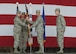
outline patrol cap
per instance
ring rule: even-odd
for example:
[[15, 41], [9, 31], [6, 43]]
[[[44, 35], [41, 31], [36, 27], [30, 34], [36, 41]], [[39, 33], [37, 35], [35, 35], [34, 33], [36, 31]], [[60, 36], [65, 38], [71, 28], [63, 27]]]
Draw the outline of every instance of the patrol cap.
[[17, 11], [17, 14], [21, 14], [21, 11]]
[[36, 10], [36, 13], [40, 13], [40, 10]]
[[59, 11], [60, 13], [60, 8], [56, 8], [55, 11]]
[[22, 15], [25, 15], [25, 12], [22, 12]]

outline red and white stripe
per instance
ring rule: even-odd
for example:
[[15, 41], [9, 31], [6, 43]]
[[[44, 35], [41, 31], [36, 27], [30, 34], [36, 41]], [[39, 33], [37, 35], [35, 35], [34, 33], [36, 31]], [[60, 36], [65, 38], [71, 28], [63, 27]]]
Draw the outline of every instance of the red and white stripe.
[[[76, 6], [75, 8], [76, 4], [76, 1], [74, 0], [75, 1], [68, 0], [64, 1], [62, 0], [56, 1], [58, 0], [46, 0], [48, 1], [44, 0], [45, 6], [44, 4], [45, 8], [45, 13], [46, 17], [45, 15], [46, 19], [46, 38], [47, 36], [46, 40], [45, 47], [57, 47], [57, 43], [56, 38], [57, 37], [56, 34], [56, 17], [54, 12], [55, 8], [60, 8], [61, 9], [61, 13], [65, 18], [67, 25], [65, 35], [64, 34], [65, 39], [64, 43], [65, 47], [76, 47]], [[11, 1], [5, 0], [1, 0], [0, 3], [0, 46], [13, 46], [13, 40], [14, 42], [13, 35], [13, 22], [14, 24], [13, 20], [16, 14], [16, 4], [14, 4], [18, 1], [14, 0], [9, 0]], [[35, 21], [36, 17], [36, 13], [35, 12], [38, 8], [41, 12], [42, 14], [42, 9], [43, 7], [42, 6], [43, 0], [38, 1], [36, 0], [26, 0], [27, 6], [28, 4], [28, 10], [30, 8], [29, 4], [31, 1], [32, 5], [32, 18], [33, 16], [32, 20]], [[24, 4], [25, 0], [20, 0], [17, 2], [21, 3], [19, 5], [19, 10], [21, 10], [23, 12], [27, 11], [25, 9], [25, 5]], [[34, 37], [34, 46], [38, 46], [37, 42], [35, 41], [37, 41], [36, 37], [37, 35], [34, 28], [33, 27], [33, 32], [32, 33]]]

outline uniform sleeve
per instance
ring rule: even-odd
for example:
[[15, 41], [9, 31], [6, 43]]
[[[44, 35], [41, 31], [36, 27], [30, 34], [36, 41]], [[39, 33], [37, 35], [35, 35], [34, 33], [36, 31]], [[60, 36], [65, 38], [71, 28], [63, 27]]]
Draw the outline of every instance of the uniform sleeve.
[[40, 18], [37, 18], [35, 22], [33, 22], [33, 25], [29, 28], [32, 28], [38, 25], [38, 24], [40, 20]]
[[61, 20], [62, 28], [65, 32], [66, 23], [64, 17], [63, 16], [59, 19]]
[[29, 18], [29, 19], [28, 23], [31, 24], [35, 23], [34, 22], [33, 23], [32, 18]]
[[29, 24], [33, 24], [35, 22], [31, 21], [28, 21]]
[[15, 22], [16, 20], [16, 16], [13, 21]]
[[27, 25], [19, 19], [17, 21], [19, 25], [26, 26], [27, 28]]
[[26, 22], [26, 18], [24, 21], [25, 23], [28, 22], [29, 24], [33, 24], [33, 21], [29, 21], [31, 20], [27, 21]]

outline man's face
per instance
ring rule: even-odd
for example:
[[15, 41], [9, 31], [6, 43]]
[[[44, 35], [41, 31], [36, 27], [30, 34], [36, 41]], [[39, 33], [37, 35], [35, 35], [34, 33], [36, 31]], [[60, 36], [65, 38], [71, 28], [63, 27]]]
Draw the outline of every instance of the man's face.
[[18, 14], [16, 15], [20, 17], [21, 15], [22, 14]]
[[23, 19], [25, 16], [26, 15], [22, 15]]
[[36, 12], [36, 15], [39, 16], [41, 14], [38, 12]]
[[56, 16], [57, 16], [61, 13], [59, 11], [55, 11]]

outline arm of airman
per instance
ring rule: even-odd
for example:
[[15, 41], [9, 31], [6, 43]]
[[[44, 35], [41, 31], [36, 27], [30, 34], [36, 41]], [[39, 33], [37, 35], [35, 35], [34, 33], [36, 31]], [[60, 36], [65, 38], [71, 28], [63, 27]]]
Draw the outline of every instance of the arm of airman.
[[23, 22], [21, 21], [23, 20], [17, 19], [18, 24], [23, 26], [28, 27], [28, 25]]
[[26, 21], [30, 24], [31, 24], [35, 23], [27, 17], [26, 17], [25, 21]]
[[66, 22], [65, 21], [64, 17], [62, 15], [62, 18], [60, 18], [62, 26], [62, 30], [65, 31]]
[[33, 25], [29, 28], [32, 28], [38, 25], [40, 20], [38, 17], [34, 23], [33, 21]]
[[33, 24], [34, 22], [29, 20], [28, 22], [29, 24]]

